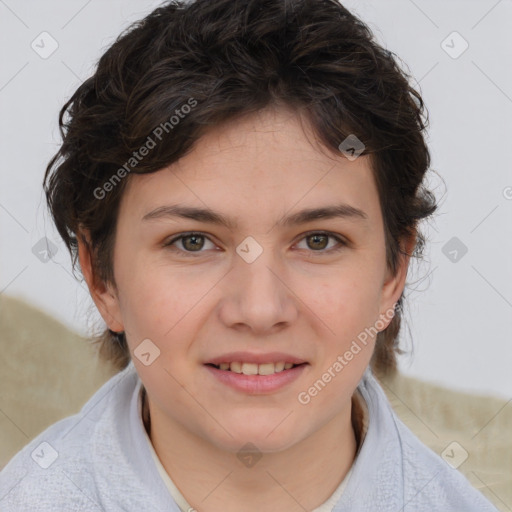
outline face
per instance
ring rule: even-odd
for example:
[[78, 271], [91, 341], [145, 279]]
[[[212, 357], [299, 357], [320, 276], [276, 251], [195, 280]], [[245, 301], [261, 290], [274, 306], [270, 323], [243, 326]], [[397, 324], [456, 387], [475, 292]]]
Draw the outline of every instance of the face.
[[[200, 139], [192, 152], [170, 167], [149, 175], [131, 175], [120, 206], [113, 259], [117, 287], [94, 293], [95, 302], [111, 330], [125, 330], [134, 363], [148, 394], [152, 413], [163, 424], [187, 430], [219, 448], [234, 452], [250, 441], [263, 452], [283, 450], [307, 438], [339, 415], [350, 413], [350, 399], [373, 353], [376, 329], [383, 330], [392, 318], [383, 314], [392, 309], [403, 289], [405, 272], [391, 277], [386, 270], [384, 230], [377, 189], [365, 154], [352, 161], [315, 145], [313, 132], [292, 111], [266, 110], [237, 122], [218, 127]], [[302, 212], [332, 207], [346, 215], [298, 215]], [[185, 208], [207, 210], [211, 215], [201, 215]]]

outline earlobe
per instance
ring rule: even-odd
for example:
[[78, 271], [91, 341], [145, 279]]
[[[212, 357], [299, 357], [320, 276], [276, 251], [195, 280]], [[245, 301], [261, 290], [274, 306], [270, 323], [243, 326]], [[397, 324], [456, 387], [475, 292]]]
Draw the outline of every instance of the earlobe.
[[124, 326], [121, 319], [118, 297], [110, 285], [103, 282], [95, 273], [91, 252], [92, 252], [89, 234], [86, 230], [81, 229], [77, 236], [78, 248], [78, 257], [82, 273], [88, 286], [91, 297], [106, 324], [111, 331], [119, 332], [124, 331]]

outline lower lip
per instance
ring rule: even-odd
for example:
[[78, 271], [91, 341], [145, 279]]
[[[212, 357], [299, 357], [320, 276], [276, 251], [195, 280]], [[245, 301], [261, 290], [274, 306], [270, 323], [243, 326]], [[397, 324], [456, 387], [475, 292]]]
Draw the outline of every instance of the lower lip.
[[221, 370], [212, 366], [204, 365], [216, 379], [228, 386], [236, 390], [252, 394], [263, 394], [277, 391], [281, 389], [298, 378], [303, 372], [309, 364], [305, 363], [280, 372], [269, 375], [249, 375], [241, 374], [227, 370]]

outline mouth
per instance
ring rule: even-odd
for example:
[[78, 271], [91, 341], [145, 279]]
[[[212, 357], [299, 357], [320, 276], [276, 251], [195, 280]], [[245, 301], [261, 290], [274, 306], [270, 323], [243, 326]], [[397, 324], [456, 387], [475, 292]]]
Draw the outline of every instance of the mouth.
[[310, 362], [289, 353], [281, 352], [274, 352], [260, 353], [248, 351], [239, 351], [222, 354], [204, 361], [204, 367], [215, 381], [238, 392], [253, 395], [265, 395], [287, 389], [308, 370]]
[[225, 372], [232, 372], [237, 374], [266, 376], [285, 372], [299, 366], [303, 366], [309, 364], [305, 362], [299, 363], [286, 362], [286, 361], [259, 363], [255, 363], [236, 361], [231, 362], [222, 362], [218, 364], [210, 363], [206, 363], [206, 366], [209, 366]]

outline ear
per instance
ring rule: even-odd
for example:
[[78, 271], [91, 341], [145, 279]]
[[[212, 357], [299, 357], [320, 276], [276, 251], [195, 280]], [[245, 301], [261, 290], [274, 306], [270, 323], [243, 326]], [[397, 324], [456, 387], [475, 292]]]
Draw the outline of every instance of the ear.
[[389, 313], [395, 310], [397, 301], [398, 301], [404, 289], [410, 260], [410, 256], [415, 246], [417, 233], [415, 230], [413, 235], [401, 243], [401, 249], [408, 254], [399, 254], [399, 260], [396, 274], [392, 276], [391, 269], [387, 269], [385, 279], [382, 286], [380, 308], [380, 318], [386, 327], [391, 323], [393, 316]]
[[84, 229], [80, 229], [77, 236], [79, 261], [82, 273], [86, 281], [92, 298], [103, 319], [110, 330], [117, 332], [124, 331], [118, 297], [114, 286], [109, 283], [105, 284], [95, 273], [93, 262], [92, 246], [90, 242], [90, 236], [88, 231]]

